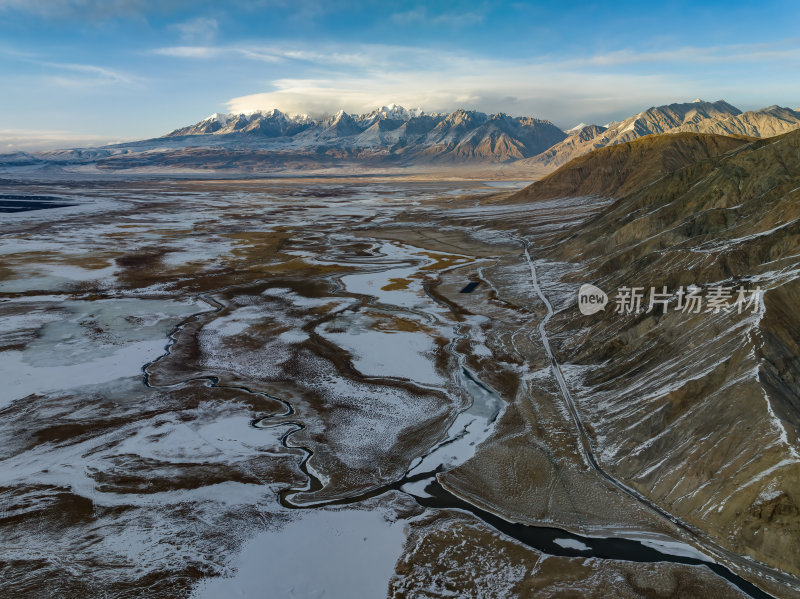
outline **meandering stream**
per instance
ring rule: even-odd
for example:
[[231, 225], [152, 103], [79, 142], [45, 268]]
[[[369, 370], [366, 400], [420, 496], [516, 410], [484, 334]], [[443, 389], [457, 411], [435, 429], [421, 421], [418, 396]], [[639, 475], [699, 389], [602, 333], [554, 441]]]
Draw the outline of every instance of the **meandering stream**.
[[[289, 401], [240, 386], [229, 387], [279, 400], [285, 407], [284, 412], [255, 420], [251, 424], [255, 428], [287, 427], [280, 440], [284, 447], [302, 450], [304, 456], [299, 466], [307, 480], [305, 486], [283, 489], [276, 498], [285, 508], [308, 510], [327, 506], [354, 504], [395, 491], [407, 494], [421, 506], [431, 510], [454, 509], [469, 512], [492, 528], [530, 547], [550, 555], [573, 557], [589, 557], [640, 562], [669, 562], [692, 565], [704, 565], [752, 597], [765, 598], [770, 596], [712, 559], [704, 557], [691, 547], [676, 541], [671, 547], [667, 543], [662, 551], [651, 546], [643, 532], [641, 541], [622, 536], [594, 537], [580, 535], [554, 527], [525, 525], [508, 521], [497, 515], [475, 506], [445, 490], [437, 480], [437, 474], [461, 465], [472, 457], [477, 447], [492, 434], [494, 424], [506, 402], [465, 365], [465, 357], [454, 348], [462, 332], [456, 327], [456, 335], [445, 348], [459, 366], [454, 378], [470, 399], [469, 405], [454, 418], [444, 438], [424, 455], [414, 460], [401, 478], [365, 492], [327, 501], [295, 503], [292, 499], [295, 494], [313, 492], [323, 489], [323, 483], [307, 465], [313, 453], [308, 447], [292, 444], [292, 436], [304, 428], [304, 423], [290, 419], [296, 412]], [[638, 501], [674, 522], [674, 518], [604, 472], [597, 463], [557, 361], [550, 347], [545, 327], [555, 312], [539, 285], [534, 265], [526, 243], [523, 255], [529, 267], [534, 290], [547, 309], [547, 315], [538, 323], [538, 330], [554, 376], [571, 411], [581, 440], [581, 451], [585, 459], [604, 477]], [[164, 355], [143, 367], [145, 385], [151, 385], [148, 367], [169, 355], [182, 329], [199, 313], [186, 320], [173, 330]], [[399, 268], [397, 262], [385, 261], [385, 257], [370, 265], [370, 272], [377, 273]], [[218, 312], [224, 309], [224, 304], [205, 294], [202, 298]], [[394, 304], [391, 310], [417, 312], [418, 306]], [[217, 377], [200, 377], [212, 386], [223, 386]], [[710, 552], [732, 558], [724, 549], [714, 546], [709, 548]], [[451, 309], [431, 294], [426, 294], [442, 308]], [[346, 285], [338, 283], [336, 292], [346, 291]], [[407, 268], [407, 256], [402, 256], [401, 267]], [[175, 384], [183, 384], [195, 379], [189, 379]]]

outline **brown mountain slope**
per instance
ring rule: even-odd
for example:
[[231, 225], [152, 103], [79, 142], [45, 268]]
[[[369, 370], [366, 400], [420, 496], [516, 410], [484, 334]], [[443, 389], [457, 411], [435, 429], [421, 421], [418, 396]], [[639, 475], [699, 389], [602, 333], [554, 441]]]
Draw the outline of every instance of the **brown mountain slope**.
[[651, 108], [618, 123], [612, 123], [604, 127], [590, 125], [568, 132], [568, 137], [536, 156], [524, 159], [521, 163], [533, 168], [556, 168], [579, 156], [598, 148], [627, 142], [648, 135], [663, 133], [692, 132], [726, 135], [742, 135], [750, 137], [772, 137], [800, 127], [800, 112], [786, 108], [774, 106], [744, 113], [722, 100], [713, 103], [698, 101], [689, 103], [675, 104]]
[[[612, 148], [600, 150], [575, 161], [576, 165], [586, 162], [596, 167], [580, 169], [581, 181], [573, 174], [567, 179], [559, 174], [570, 169], [563, 168], [520, 192], [531, 191], [530, 199], [558, 197], [539, 184], [556, 178], [571, 184], [575, 195], [602, 185], [592, 180], [605, 179], [613, 189], [620, 180], [614, 173], [614, 160], [604, 161], [606, 153], [638, 147], [643, 151], [615, 193], [597, 193], [604, 196], [621, 198], [587, 226], [576, 239], [590, 244], [582, 251], [608, 259], [608, 251], [613, 244], [616, 254], [634, 252], [629, 261], [650, 250], [688, 242], [705, 241], [722, 244], [725, 239], [760, 234], [787, 221], [792, 214], [800, 218], [800, 206], [796, 202], [800, 184], [800, 129], [774, 138], [757, 140], [695, 134], [699, 139], [730, 140], [730, 149], [722, 152], [709, 152], [708, 158], [719, 156], [718, 160], [706, 160], [701, 156], [691, 163], [687, 153], [678, 154], [687, 164], [674, 169], [655, 184], [644, 187], [658, 178], [649, 166], [661, 163], [664, 152], [654, 150], [665, 146], [652, 146], [653, 142], [669, 143], [685, 134], [655, 137]], [[771, 201], [785, 202], [780, 212], [772, 212]], [[723, 219], [714, 216], [724, 210], [732, 211]], [[664, 230], [681, 223], [687, 224], [684, 228]], [[568, 192], [567, 184], [561, 183], [562, 188]], [[541, 196], [535, 191], [540, 188], [544, 190]], [[677, 154], [669, 152], [671, 159]], [[627, 183], [638, 180], [639, 184]]]
[[603, 136], [607, 128], [596, 125], [587, 125], [570, 132], [567, 138], [560, 142], [555, 144], [537, 156], [521, 161], [533, 165], [555, 167], [565, 164], [575, 157], [597, 148], [606, 145]]
[[524, 160], [526, 164], [533, 167], [538, 166], [557, 167], [579, 156], [598, 148], [628, 142], [644, 136], [678, 130], [681, 126], [727, 118], [742, 113], [739, 109], [722, 100], [711, 102], [697, 100], [693, 102], [677, 103], [650, 108], [619, 122], [611, 123], [604, 127], [590, 125], [571, 132], [568, 137], [537, 156]]
[[[536, 255], [542, 265], [571, 263], [570, 274], [558, 282], [549, 282], [550, 293], [590, 282], [607, 292], [611, 302], [604, 312], [582, 317], [571, 292], [560, 301], [560, 310], [548, 326], [559, 361], [572, 376], [570, 383], [603, 468], [723, 547], [790, 574], [795, 582], [773, 590], [776, 596], [795, 597], [800, 569], [800, 418], [800, 310], [800, 268], [800, 130], [775, 138], [751, 141], [732, 152], [693, 163], [619, 199], [590, 220], [561, 235], [560, 241]], [[743, 311], [678, 310], [678, 288], [698, 285], [706, 299], [714, 287], [764, 290], [763, 302]], [[644, 290], [643, 308], [647, 308], [650, 287], [660, 292], [665, 285], [671, 297], [668, 311], [615, 313], [620, 287], [638, 287]]]
[[549, 175], [512, 195], [505, 202], [512, 203], [568, 197], [587, 196], [620, 197], [643, 187], [668, 174], [707, 158], [728, 153], [746, 144], [748, 139], [693, 133], [650, 136], [627, 143], [602, 148], [575, 159]]
[[750, 111], [720, 119], [709, 119], [682, 125], [676, 130], [727, 135], [741, 135], [755, 137], [771, 137], [782, 134], [800, 127], [800, 112], [774, 105], [758, 111]]

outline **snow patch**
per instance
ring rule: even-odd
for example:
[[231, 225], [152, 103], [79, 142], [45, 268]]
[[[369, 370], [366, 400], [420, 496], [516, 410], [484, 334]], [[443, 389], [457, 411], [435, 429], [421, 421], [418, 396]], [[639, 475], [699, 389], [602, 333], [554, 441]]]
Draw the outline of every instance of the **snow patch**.
[[579, 551], [590, 551], [591, 549], [589, 546], [575, 539], [564, 538], [554, 539], [553, 542], [563, 548], [576, 550]]
[[322, 597], [381, 597], [385, 596], [405, 539], [403, 525], [398, 522], [388, 522], [380, 512], [355, 510], [303, 512], [301, 517], [277, 531], [261, 533], [246, 543], [233, 565], [231, 576], [204, 580], [194, 591], [191, 599], [217, 599], [221, 597], [289, 597], [295, 599], [316, 599]]

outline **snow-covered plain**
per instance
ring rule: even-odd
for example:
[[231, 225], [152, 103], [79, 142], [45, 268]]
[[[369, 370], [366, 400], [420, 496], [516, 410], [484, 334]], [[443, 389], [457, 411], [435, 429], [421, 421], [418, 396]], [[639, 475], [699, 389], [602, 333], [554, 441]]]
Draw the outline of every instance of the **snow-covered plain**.
[[[405, 548], [407, 507], [422, 496], [432, 473], [466, 465], [490, 438], [509, 398], [482, 380], [476, 360], [491, 361], [498, 342], [491, 334], [492, 319], [478, 313], [489, 305], [499, 311], [500, 299], [461, 298], [476, 311], [459, 314], [425, 288], [443, 277], [456, 295], [466, 275], [492, 259], [380, 237], [380, 232], [411, 209], [426, 218], [427, 200], [464, 193], [470, 184], [411, 184], [388, 181], [371, 184], [254, 182], [243, 189], [222, 181], [198, 189], [194, 184], [81, 190], [79, 206], [54, 219], [50, 211], [12, 216], [9, 232], [0, 234], [0, 356], [0, 411], [0, 531], [4, 539], [0, 561], [22, 560], [13, 577], [1, 584], [14, 592], [32, 581], [58, 596], [114, 596], [131, 588], [168, 596], [383, 597]], [[529, 218], [531, 210], [492, 207], [453, 209], [451, 230], [463, 229], [467, 240], [514, 242], [512, 236], [491, 230], [487, 218]], [[560, 230], [567, 221], [549, 204], [539, 208], [541, 232]], [[537, 372], [521, 366], [525, 383], [536, 384]], [[549, 280], [555, 281], [564, 268], [553, 262]], [[426, 475], [429, 479], [398, 485], [407, 476]], [[73, 586], [83, 578], [92, 591]], [[519, 282], [512, 293], [530, 293]], [[577, 209], [591, 200], [575, 199]]]
[[[347, 248], [364, 242], [345, 233], [353, 224], [389, 221], [393, 215], [434, 195], [464, 190], [422, 185], [416, 190], [392, 182], [351, 187], [320, 200], [313, 188], [293, 187], [271, 192], [215, 193], [165, 190], [154, 197], [147, 188], [85, 194], [55, 222], [49, 210], [11, 215], [12, 229], [0, 236], [0, 252], [5, 258], [0, 274], [0, 369], [4, 382], [0, 404], [4, 414], [0, 517], [34, 517], [41, 505], [56, 511], [63, 496], [92, 504], [91, 528], [53, 527], [46, 536], [12, 535], [4, 550], [27, 560], [41, 554], [40, 543], [58, 544], [45, 569], [55, 588], [72, 579], [59, 566], [69, 554], [86, 564], [113, 554], [116, 566], [88, 577], [99, 590], [143, 576], [159, 576], [166, 584], [174, 573], [193, 566], [209, 574], [227, 574], [196, 589], [199, 597], [249, 593], [256, 587], [297, 596], [384, 594], [405, 538], [402, 526], [377, 509], [288, 511], [273, 498], [282, 488], [302, 489], [306, 482], [299, 468], [308, 445], [316, 452], [305, 467], [339, 496], [348, 494], [348, 485], [382, 485], [401, 477], [413, 458], [430, 449], [440, 436], [458, 433], [477, 416], [452, 421], [451, 413], [472, 401], [451, 371], [444, 347], [459, 333], [447, 310], [425, 294], [422, 281], [472, 258], [385, 241], [363, 256], [349, 255]], [[261, 244], [293, 227], [284, 254], [271, 254], [266, 263], [293, 261], [343, 272], [321, 297], [279, 285], [229, 292], [227, 274], [260, 259]], [[364, 381], [344, 377], [332, 363], [305, 348], [316, 335], [347, 352]], [[277, 402], [243, 386], [282, 386], [289, 377], [300, 377], [286, 392], [298, 415], [276, 414]], [[197, 340], [197, 363], [182, 376], [179, 359], [190, 337]], [[450, 463], [466, 460], [476, 446], [462, 439], [450, 446]], [[259, 534], [260, 524], [240, 525], [255, 513], [271, 523]], [[318, 409], [304, 403], [303, 394], [311, 394], [323, 403]], [[400, 385], [383, 387], [369, 379], [397, 379]], [[188, 541], [185, 535], [198, 526], [207, 533]], [[217, 277], [209, 286], [192, 287], [201, 277]], [[243, 218], [258, 219], [260, 224], [242, 229]], [[489, 420], [471, 426], [485, 436]], [[214, 537], [227, 549], [214, 555]], [[91, 543], [93, 530], [100, 531], [102, 541]], [[297, 560], [306, 564], [298, 581]], [[180, 519], [186, 509], [198, 518]], [[429, 438], [419, 432], [431, 422]], [[325, 434], [322, 444], [309, 435]]]

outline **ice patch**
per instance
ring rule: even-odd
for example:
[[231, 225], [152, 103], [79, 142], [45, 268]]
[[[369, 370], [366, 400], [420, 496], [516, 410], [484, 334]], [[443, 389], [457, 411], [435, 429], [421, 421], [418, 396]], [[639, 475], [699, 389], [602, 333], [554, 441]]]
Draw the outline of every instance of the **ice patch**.
[[234, 565], [235, 572], [232, 576], [204, 580], [194, 591], [191, 599], [218, 599], [222, 597], [284, 597], [296, 599], [316, 599], [322, 597], [383, 597], [387, 594], [389, 581], [394, 573], [395, 564], [401, 554], [405, 535], [402, 524], [388, 522], [379, 512], [354, 510], [327, 511], [303, 512], [301, 517], [277, 531], [261, 533], [245, 544]]
[[430, 337], [424, 333], [397, 331], [389, 332], [351, 328], [347, 332], [341, 333], [324, 332], [324, 336], [335, 344], [349, 351], [352, 355], [353, 366], [360, 372], [368, 376], [404, 378], [428, 385], [441, 385], [444, 381], [443, 377], [436, 372], [433, 355], [436, 346]]
[[554, 539], [553, 542], [561, 547], [568, 549], [571, 549], [579, 551], [590, 551], [591, 549], [589, 546], [575, 539], [564, 538]]
[[[70, 389], [140, 375], [143, 366], [164, 353], [169, 331], [183, 318], [190, 314], [202, 311], [197, 303], [160, 300], [122, 299], [123, 300], [70, 301], [54, 303], [41, 303], [39, 309], [31, 309], [30, 326], [40, 325], [37, 331], [37, 338], [27, 344], [24, 349], [0, 352], [0, 373], [5, 381], [0, 407], [31, 394]], [[14, 319], [18, 326], [25, 326], [25, 319], [18, 316]], [[49, 312], [59, 316], [54, 319], [43, 316]], [[14, 303], [4, 303], [3, 308], [12, 307]]]

